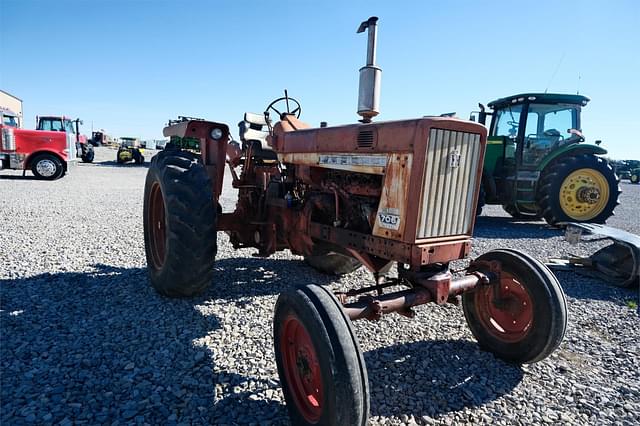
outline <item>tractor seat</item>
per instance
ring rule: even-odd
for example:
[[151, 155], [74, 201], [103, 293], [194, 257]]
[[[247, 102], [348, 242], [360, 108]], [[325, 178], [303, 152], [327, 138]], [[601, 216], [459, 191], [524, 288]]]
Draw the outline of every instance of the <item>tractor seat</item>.
[[243, 121], [239, 122], [239, 135], [243, 145], [243, 149], [247, 149], [250, 144], [253, 148], [253, 153], [255, 157], [267, 160], [277, 160], [277, 156], [273, 149], [268, 145], [267, 141], [268, 131], [264, 130], [267, 125], [264, 115], [246, 112]]

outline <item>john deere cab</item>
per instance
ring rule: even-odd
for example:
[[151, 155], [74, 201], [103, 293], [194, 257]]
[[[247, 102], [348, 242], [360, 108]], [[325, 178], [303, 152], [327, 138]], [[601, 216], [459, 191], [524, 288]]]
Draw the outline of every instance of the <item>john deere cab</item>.
[[478, 212], [484, 204], [501, 204], [506, 212], [514, 217], [536, 219], [542, 217], [552, 225], [565, 221], [603, 223], [612, 215], [620, 193], [617, 177], [608, 162], [599, 156], [608, 152], [597, 145], [585, 144], [581, 129], [580, 115], [582, 107], [586, 106], [590, 99], [583, 95], [529, 93], [505, 97], [489, 103], [490, 113], [481, 103], [478, 119], [483, 125], [491, 117], [483, 174], [484, 200], [479, 200]]

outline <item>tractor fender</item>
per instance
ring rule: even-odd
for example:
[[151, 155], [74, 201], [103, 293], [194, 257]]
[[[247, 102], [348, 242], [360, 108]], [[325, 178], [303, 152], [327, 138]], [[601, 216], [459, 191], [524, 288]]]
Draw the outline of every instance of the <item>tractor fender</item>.
[[23, 169], [28, 170], [31, 166], [31, 161], [39, 155], [45, 153], [53, 155], [58, 158], [61, 162], [66, 172], [68, 167], [67, 160], [61, 156], [59, 152], [55, 150], [44, 148], [46, 149], [41, 149], [33, 152], [29, 154], [29, 155], [25, 160]]
[[574, 156], [586, 154], [603, 155], [607, 153], [607, 150], [596, 145], [586, 144], [571, 144], [560, 148], [552, 152], [543, 159], [538, 167], [538, 171], [542, 171], [550, 164], [556, 161], [560, 158], [570, 156]]

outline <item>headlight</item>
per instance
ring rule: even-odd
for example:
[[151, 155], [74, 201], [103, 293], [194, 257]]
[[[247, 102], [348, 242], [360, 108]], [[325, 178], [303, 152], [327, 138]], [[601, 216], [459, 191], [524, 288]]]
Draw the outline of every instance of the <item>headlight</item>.
[[222, 136], [223, 135], [223, 131], [219, 128], [213, 128], [210, 133], [211, 138], [215, 140], [219, 140]]

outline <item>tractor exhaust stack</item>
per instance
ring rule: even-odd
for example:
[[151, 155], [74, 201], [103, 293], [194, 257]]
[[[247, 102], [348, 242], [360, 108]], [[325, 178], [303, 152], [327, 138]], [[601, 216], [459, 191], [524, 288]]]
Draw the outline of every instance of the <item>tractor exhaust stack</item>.
[[367, 61], [366, 65], [360, 69], [358, 109], [358, 113], [362, 118], [361, 122], [366, 123], [371, 122], [371, 119], [379, 114], [380, 85], [382, 70], [375, 65], [377, 36], [377, 17], [371, 17], [366, 21], [362, 22], [359, 27], [356, 33], [361, 33], [368, 29]]

